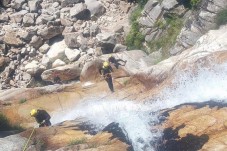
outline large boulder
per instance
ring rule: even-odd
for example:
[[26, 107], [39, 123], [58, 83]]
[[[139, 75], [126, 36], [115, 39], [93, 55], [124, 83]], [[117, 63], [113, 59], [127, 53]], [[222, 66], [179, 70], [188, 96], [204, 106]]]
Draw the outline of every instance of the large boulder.
[[36, 36], [33, 36], [31, 40], [30, 45], [37, 49], [39, 49], [40, 45], [41, 47], [43, 43], [43, 39], [41, 37], [34, 35]]
[[78, 49], [74, 49], [66, 48], [65, 51], [65, 55], [67, 56], [68, 60], [72, 62], [78, 60], [80, 56], [80, 51]]
[[21, 41], [19, 37], [15, 36], [17, 35], [16, 32], [12, 31], [8, 31], [4, 36], [4, 42], [9, 45], [18, 47], [24, 45], [23, 41]]
[[106, 12], [106, 8], [102, 5], [100, 1], [94, 0], [85, 0], [85, 4], [87, 5], [87, 9], [91, 12], [91, 16], [92, 18], [96, 17], [96, 18], [102, 15]]
[[87, 5], [83, 3], [78, 3], [80, 4], [75, 4], [74, 7], [73, 6], [70, 10], [70, 16], [73, 20], [73, 18], [81, 20], [85, 20], [90, 18], [90, 12], [87, 8]]
[[4, 68], [9, 62], [10, 61], [9, 58], [4, 57], [0, 57], [0, 73], [3, 69], [4, 71]]
[[25, 67], [25, 71], [31, 75], [34, 76], [40, 75], [46, 68], [42, 65], [40, 65], [38, 61], [33, 60], [32, 62], [27, 64]]
[[14, 4], [12, 7], [17, 10], [21, 9], [22, 5], [27, 1], [24, 0], [15, 0], [13, 4]]
[[23, 20], [23, 25], [27, 27], [27, 26], [31, 26], [34, 25], [35, 21], [35, 15], [37, 14], [32, 13], [28, 13], [24, 15]]
[[[202, 36], [196, 43], [194, 47], [191, 48], [186, 50], [181, 54], [177, 56], [171, 57], [166, 60], [160, 62], [156, 65], [145, 68], [148, 69], [137, 74], [137, 77], [148, 87], [152, 87], [161, 82], [167, 79], [175, 74], [178, 70], [182, 70], [186, 68], [186, 67], [191, 68], [186, 70], [195, 70], [199, 67], [198, 63], [202, 63], [203, 66], [209, 66], [211, 62], [220, 62], [225, 61], [226, 57], [227, 43], [227, 26], [223, 26], [221, 29], [217, 30], [213, 30], [209, 31], [206, 35]], [[147, 73], [149, 73], [149, 76], [147, 76]]]
[[70, 48], [78, 48], [82, 45], [78, 42], [78, 39], [79, 33], [66, 33], [64, 36], [65, 44]]
[[56, 68], [57, 67], [66, 65], [66, 63], [59, 59], [58, 59], [54, 61], [52, 65], [52, 68]]
[[81, 82], [92, 81], [100, 81], [101, 78], [100, 77], [99, 69], [103, 68], [102, 67], [102, 65], [103, 61], [101, 59], [97, 59], [86, 63], [85, 64], [83, 68], [81, 73], [80, 80]]
[[29, 13], [28, 12], [27, 10], [21, 10], [21, 11], [11, 14], [10, 17], [11, 21], [15, 23], [21, 23], [25, 14]]
[[19, 135], [11, 135], [13, 136], [9, 136], [4, 138], [0, 138], [0, 144], [1, 142], [0, 149], [0, 150], [5, 151], [22, 150], [22, 147], [23, 149], [25, 143], [27, 142], [27, 138], [23, 137], [22, 137]]
[[42, 38], [48, 40], [46, 39], [50, 39], [56, 36], [61, 34], [64, 29], [64, 27], [62, 26], [49, 26], [51, 27], [40, 28], [37, 33], [42, 37]]
[[3, 6], [8, 7], [8, 4], [12, 1], [10, 0], [2, 0], [2, 2], [0, 4], [2, 3]]
[[63, 39], [62, 41], [58, 42], [56, 42], [52, 45], [47, 53], [47, 57], [49, 58], [51, 62], [55, 61], [57, 59], [63, 59], [63, 61], [66, 56], [65, 55], [65, 48], [67, 48], [67, 46], [64, 41]]
[[161, 5], [162, 5], [164, 9], [169, 10], [174, 8], [178, 3], [178, 1], [176, 0], [163, 0]]
[[101, 33], [96, 36], [96, 37], [99, 43], [99, 45], [102, 49], [103, 54], [105, 54], [112, 53], [114, 48], [116, 44], [117, 43], [116, 38], [114, 33]]
[[40, 3], [43, 1], [39, 0], [29, 0], [28, 2], [28, 6], [31, 13], [37, 13], [41, 6], [40, 7]]
[[80, 76], [81, 70], [81, 69], [78, 63], [77, 64], [73, 64], [62, 66], [48, 70], [44, 71], [41, 76], [44, 81], [54, 81], [54, 78], [58, 77], [62, 81], [67, 81], [76, 79]]
[[2, 13], [0, 16], [0, 23], [8, 22], [9, 21], [9, 17], [7, 13]]

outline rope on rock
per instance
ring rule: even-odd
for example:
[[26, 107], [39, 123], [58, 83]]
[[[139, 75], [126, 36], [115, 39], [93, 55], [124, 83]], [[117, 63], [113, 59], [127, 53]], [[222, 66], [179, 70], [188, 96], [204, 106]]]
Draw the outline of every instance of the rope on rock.
[[34, 127], [29, 137], [29, 138], [24, 147], [23, 150], [24, 151], [26, 150], [29, 142], [35, 130], [35, 127]]

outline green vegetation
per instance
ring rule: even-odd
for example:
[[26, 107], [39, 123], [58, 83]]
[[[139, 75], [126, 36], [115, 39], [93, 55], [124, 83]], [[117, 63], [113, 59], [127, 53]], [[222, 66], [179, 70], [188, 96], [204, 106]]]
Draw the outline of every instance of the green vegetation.
[[23, 128], [17, 125], [12, 125], [9, 121], [7, 117], [2, 113], [0, 111], [0, 131], [3, 131], [16, 130], [22, 131], [23, 129]]
[[144, 5], [150, 0], [137, 0], [137, 3], [140, 5], [138, 6], [144, 7]]
[[160, 38], [156, 40], [149, 42], [148, 45], [150, 49], [151, 50], [147, 53], [151, 53], [160, 49], [161, 47], [162, 49], [163, 56], [164, 58], [162, 59], [169, 57], [169, 53], [167, 51], [169, 48], [175, 44], [177, 36], [178, 36], [183, 26], [183, 20], [175, 16], [170, 16], [170, 17], [166, 19], [166, 23], [164, 24], [163, 22], [161, 25], [162, 28], [166, 28], [166, 29]]
[[145, 36], [141, 34], [142, 33], [138, 30], [140, 29], [139, 24], [137, 20], [140, 17], [142, 9], [143, 9], [143, 7], [139, 5], [132, 13], [130, 17], [131, 27], [129, 34], [126, 37], [126, 45], [127, 45], [129, 49], [140, 49], [144, 46], [142, 44], [145, 40]]
[[71, 140], [68, 145], [70, 146], [74, 145], [83, 144], [87, 142], [87, 139], [86, 138], [83, 138], [79, 139]]
[[190, 0], [190, 4], [191, 8], [195, 9], [196, 8], [197, 8], [201, 0]]
[[25, 98], [21, 99], [20, 99], [19, 103], [22, 104], [26, 102], [28, 100]]
[[221, 11], [217, 13], [216, 20], [216, 24], [218, 28], [219, 26], [227, 24], [227, 9], [223, 9], [225, 10], [221, 10]]

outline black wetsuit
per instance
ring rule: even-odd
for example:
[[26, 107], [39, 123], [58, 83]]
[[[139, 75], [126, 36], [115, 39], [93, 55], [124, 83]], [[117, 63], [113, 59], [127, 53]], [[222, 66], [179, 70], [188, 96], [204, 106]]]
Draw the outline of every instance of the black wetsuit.
[[109, 87], [112, 92], [114, 92], [113, 84], [112, 79], [112, 77], [110, 73], [114, 71], [113, 70], [111, 66], [110, 66], [106, 68], [102, 68], [100, 72], [101, 72], [101, 73], [104, 77], [106, 81], [107, 82]]
[[37, 122], [38, 124], [39, 122], [39, 127], [51, 126], [50, 118], [51, 118], [49, 114], [44, 110], [37, 110], [37, 116], [36, 114], [35, 118]]
[[118, 70], [120, 64], [122, 66], [124, 65], [119, 63], [120, 61], [125, 63], [124, 64], [125, 66], [126, 61], [124, 61], [121, 59], [116, 59], [116, 58], [112, 56], [108, 58], [108, 60], [109, 62], [114, 64], [114, 65]]

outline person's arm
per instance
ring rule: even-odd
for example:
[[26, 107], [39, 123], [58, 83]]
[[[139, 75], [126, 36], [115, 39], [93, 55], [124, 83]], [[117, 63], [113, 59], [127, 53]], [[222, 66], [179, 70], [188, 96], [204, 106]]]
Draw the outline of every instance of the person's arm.
[[113, 69], [110, 65], [109, 67], [110, 73], [114, 72], [113, 71]]

